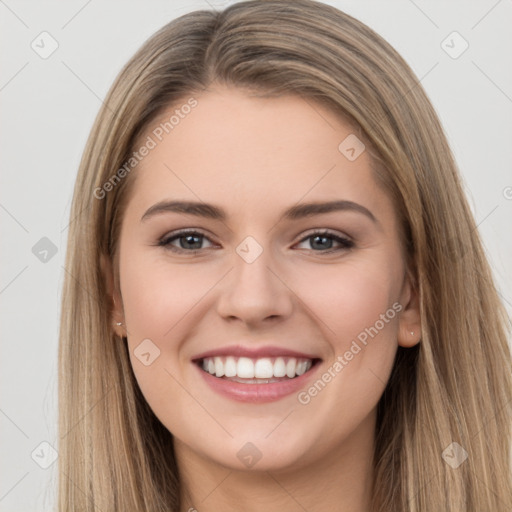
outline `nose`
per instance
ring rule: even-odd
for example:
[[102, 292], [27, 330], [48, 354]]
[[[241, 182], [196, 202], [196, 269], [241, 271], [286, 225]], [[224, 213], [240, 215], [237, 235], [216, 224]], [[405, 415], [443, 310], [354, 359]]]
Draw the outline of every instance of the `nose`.
[[253, 327], [289, 317], [293, 309], [293, 293], [281, 272], [275, 270], [276, 266], [270, 255], [270, 251], [264, 250], [259, 257], [250, 263], [235, 253], [233, 260], [234, 267], [223, 281], [217, 305], [218, 314], [224, 319], [232, 321], [236, 319]]

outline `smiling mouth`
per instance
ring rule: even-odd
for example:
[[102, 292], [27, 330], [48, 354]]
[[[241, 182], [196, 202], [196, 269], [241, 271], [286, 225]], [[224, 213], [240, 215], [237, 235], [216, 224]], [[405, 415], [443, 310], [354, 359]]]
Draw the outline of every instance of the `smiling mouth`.
[[247, 384], [266, 384], [275, 382], [288, 381], [296, 378], [311, 370], [311, 368], [320, 362], [319, 358], [311, 359], [288, 357], [273, 357], [255, 358], [226, 356], [205, 357], [194, 362], [204, 371], [217, 378]]

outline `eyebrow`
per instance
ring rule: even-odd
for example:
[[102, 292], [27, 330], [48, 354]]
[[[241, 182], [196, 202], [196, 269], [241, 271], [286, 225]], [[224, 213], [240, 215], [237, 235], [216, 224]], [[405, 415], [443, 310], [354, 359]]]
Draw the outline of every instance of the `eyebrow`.
[[[321, 214], [339, 211], [352, 211], [360, 213], [364, 215], [377, 224], [379, 223], [372, 212], [360, 204], [346, 200], [337, 200], [328, 202], [320, 202], [304, 203], [291, 207], [284, 212], [280, 220], [295, 220]], [[172, 212], [197, 216], [222, 221], [227, 219], [227, 213], [220, 207], [202, 202], [188, 201], [170, 201], [166, 200], [157, 203], [149, 208], [142, 217], [141, 222], [159, 214]]]

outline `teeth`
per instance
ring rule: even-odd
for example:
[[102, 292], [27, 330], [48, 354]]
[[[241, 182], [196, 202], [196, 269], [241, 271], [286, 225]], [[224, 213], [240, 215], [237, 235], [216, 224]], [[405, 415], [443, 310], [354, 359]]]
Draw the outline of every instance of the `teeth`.
[[301, 361], [297, 366], [296, 370], [296, 374], [298, 375], [302, 375], [304, 372], [305, 374], [307, 362], [305, 361]]
[[283, 358], [282, 357], [278, 357], [274, 363], [273, 369], [273, 373], [274, 377], [284, 377], [286, 374], [286, 366]]
[[235, 358], [231, 356], [228, 356], [224, 364], [224, 372], [226, 377], [235, 377], [237, 373], [237, 364]]
[[295, 373], [297, 365], [297, 361], [293, 359], [289, 359], [286, 365], [286, 373], [287, 377], [291, 378], [295, 377]]
[[216, 376], [220, 377], [224, 375], [224, 365], [220, 357], [216, 357], [214, 358], [215, 372]]
[[267, 358], [257, 360], [254, 366], [254, 376], [257, 378], [270, 378], [274, 376], [273, 365], [271, 359]]
[[238, 359], [237, 368], [237, 376], [241, 378], [254, 378], [255, 374], [254, 373], [254, 364], [252, 360], [248, 358], [242, 357]]
[[308, 359], [286, 358], [282, 357], [253, 359], [245, 357], [236, 358], [232, 356], [224, 357], [203, 358], [202, 365], [203, 370], [219, 378], [224, 376], [229, 378], [250, 379], [266, 379], [287, 377], [291, 379], [303, 374], [311, 368], [312, 364], [312, 360]]

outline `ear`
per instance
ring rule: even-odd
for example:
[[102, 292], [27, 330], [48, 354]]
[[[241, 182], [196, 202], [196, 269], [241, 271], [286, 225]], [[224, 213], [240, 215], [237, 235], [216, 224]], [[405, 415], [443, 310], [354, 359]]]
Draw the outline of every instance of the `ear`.
[[398, 337], [398, 344], [403, 347], [409, 348], [420, 342], [421, 334], [421, 323], [419, 295], [417, 286], [413, 285], [413, 279], [409, 272], [407, 272], [401, 294], [400, 303], [404, 306], [400, 314]]
[[[115, 284], [112, 263], [109, 257], [104, 254], [101, 254], [100, 261], [101, 270], [105, 280], [108, 295], [107, 299], [110, 304], [112, 330], [120, 337], [125, 337], [126, 333], [123, 307], [121, 295]], [[118, 325], [119, 322], [123, 325]]]

